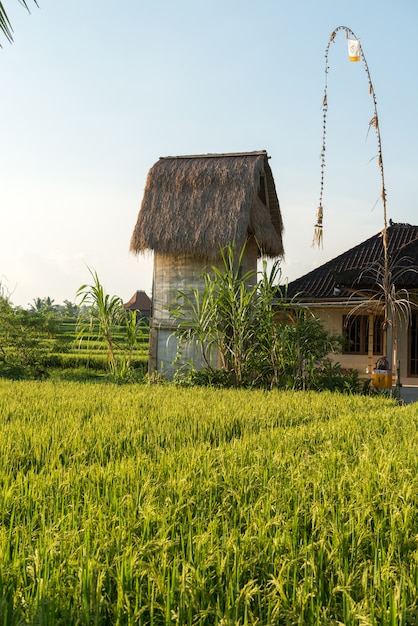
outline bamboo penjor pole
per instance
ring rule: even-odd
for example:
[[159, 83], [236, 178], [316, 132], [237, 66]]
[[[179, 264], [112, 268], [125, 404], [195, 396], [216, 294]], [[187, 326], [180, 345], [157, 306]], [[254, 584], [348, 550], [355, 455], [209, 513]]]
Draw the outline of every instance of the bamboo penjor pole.
[[340, 31], [345, 31], [347, 41], [350, 61], [362, 61], [366, 73], [369, 86], [369, 90], [373, 103], [373, 116], [369, 123], [369, 128], [373, 127], [376, 133], [378, 152], [378, 162], [381, 178], [381, 197], [383, 205], [383, 227], [382, 234], [384, 277], [385, 307], [384, 316], [384, 327], [386, 331], [387, 344], [386, 351], [389, 359], [392, 360], [391, 327], [392, 322], [390, 313], [389, 298], [389, 265], [387, 239], [387, 197], [385, 184], [382, 148], [376, 97], [368, 64], [363, 50], [360, 41], [351, 29], [345, 26], [338, 26], [331, 34], [325, 52], [325, 83], [322, 107], [323, 120], [322, 133], [320, 192], [312, 245], [323, 246], [323, 220], [324, 214], [323, 201], [325, 174], [326, 140], [328, 103], [327, 92], [328, 88], [329, 54], [331, 45]]

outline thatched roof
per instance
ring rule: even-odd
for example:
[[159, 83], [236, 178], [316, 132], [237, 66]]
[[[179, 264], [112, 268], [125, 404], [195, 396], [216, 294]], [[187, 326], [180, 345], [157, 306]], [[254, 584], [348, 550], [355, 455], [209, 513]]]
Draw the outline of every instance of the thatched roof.
[[283, 225], [273, 177], [265, 151], [245, 153], [214, 154], [160, 158], [149, 171], [141, 207], [131, 241], [130, 250], [137, 254], [150, 250], [167, 255], [192, 255], [212, 260], [218, 257], [220, 248], [234, 242], [239, 249], [243, 246], [249, 235], [254, 235], [261, 254], [272, 257], [282, 256], [284, 252], [282, 240]]

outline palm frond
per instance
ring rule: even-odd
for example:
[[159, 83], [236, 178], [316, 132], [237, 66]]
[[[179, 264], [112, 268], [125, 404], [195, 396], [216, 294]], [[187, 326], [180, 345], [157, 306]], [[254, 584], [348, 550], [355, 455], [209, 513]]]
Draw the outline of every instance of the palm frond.
[[347, 321], [352, 318], [365, 312], [383, 312], [385, 327], [393, 327], [395, 319], [401, 324], [407, 325], [411, 320], [412, 309], [417, 307], [416, 303], [411, 300], [409, 290], [403, 286], [408, 273], [418, 274], [418, 269], [413, 263], [413, 258], [395, 256], [390, 262], [386, 272], [383, 262], [379, 260], [369, 264], [360, 273], [357, 281], [359, 285], [363, 283], [366, 287], [353, 291], [352, 298], [360, 295], [363, 299], [352, 308], [347, 316]]
[[[11, 23], [9, 19], [6, 11], [2, 2], [0, 2], [0, 30], [9, 42], [12, 43], [13, 41], [13, 29]], [[21, 4], [30, 13], [29, 5], [26, 0], [18, 0], [19, 4]], [[39, 7], [37, 0], [33, 0], [34, 4]]]

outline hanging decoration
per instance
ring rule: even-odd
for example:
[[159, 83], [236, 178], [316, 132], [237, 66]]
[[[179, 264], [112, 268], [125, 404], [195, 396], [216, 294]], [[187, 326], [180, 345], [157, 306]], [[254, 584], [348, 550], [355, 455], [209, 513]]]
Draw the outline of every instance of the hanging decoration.
[[322, 204], [318, 205], [316, 221], [314, 228], [314, 237], [313, 244], [317, 244], [318, 246], [322, 246], [323, 242], [323, 211]]
[[351, 62], [359, 62], [361, 57], [361, 49], [360, 42], [359, 40], [347, 38], [348, 44], [348, 48], [349, 58]]

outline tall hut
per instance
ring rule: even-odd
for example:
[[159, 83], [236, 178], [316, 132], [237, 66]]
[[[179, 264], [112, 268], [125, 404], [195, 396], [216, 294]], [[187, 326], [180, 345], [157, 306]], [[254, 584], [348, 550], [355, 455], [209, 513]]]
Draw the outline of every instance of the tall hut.
[[[170, 378], [174, 371], [173, 361], [177, 353], [177, 342], [173, 335], [176, 325], [169, 313], [177, 290], [183, 290], [189, 286], [200, 288], [203, 284], [202, 273], [211, 266], [222, 267], [220, 249], [233, 243], [239, 252], [246, 243], [243, 271], [257, 270], [257, 259], [261, 256], [276, 258], [284, 255], [282, 239], [283, 225], [273, 177], [266, 151], [243, 153], [194, 155], [160, 158], [149, 171], [143, 199], [131, 240], [130, 248], [136, 255], [151, 250], [154, 254], [153, 285], [152, 297], [153, 313], [151, 321], [149, 372], [160, 371]], [[191, 359], [196, 367], [202, 367], [201, 356], [190, 346], [191, 352], [182, 354], [183, 363]]]

